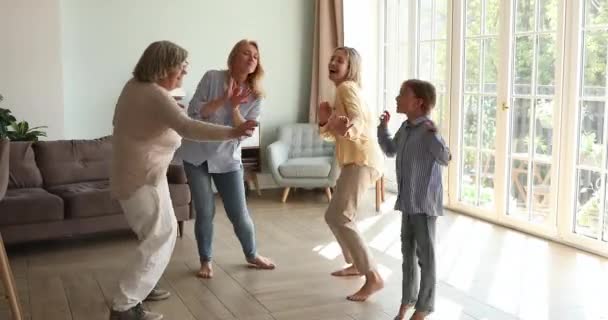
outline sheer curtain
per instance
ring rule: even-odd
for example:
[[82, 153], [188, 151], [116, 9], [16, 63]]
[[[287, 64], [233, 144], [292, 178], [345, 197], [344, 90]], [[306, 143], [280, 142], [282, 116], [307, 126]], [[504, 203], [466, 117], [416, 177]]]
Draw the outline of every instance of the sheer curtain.
[[323, 101], [332, 101], [334, 94], [334, 87], [328, 77], [328, 70], [327, 66], [334, 49], [339, 46], [344, 46], [344, 40], [343, 0], [315, 0], [315, 23], [313, 53], [311, 87], [309, 113], [309, 120], [312, 124], [317, 121], [318, 104]]

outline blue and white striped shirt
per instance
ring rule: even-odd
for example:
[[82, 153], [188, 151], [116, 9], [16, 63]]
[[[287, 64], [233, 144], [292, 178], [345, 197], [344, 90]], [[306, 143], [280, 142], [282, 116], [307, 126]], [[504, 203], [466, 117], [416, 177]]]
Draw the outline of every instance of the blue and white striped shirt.
[[[225, 173], [242, 169], [240, 139], [234, 139], [226, 141], [214, 142], [200, 142], [183, 139], [181, 147], [176, 151], [176, 158], [180, 159], [194, 165], [200, 165], [207, 160], [209, 173]], [[217, 124], [229, 126], [233, 126], [232, 113], [232, 107], [227, 103], [208, 118], [202, 119], [200, 113], [200, 109], [202, 105], [223, 96], [226, 89], [228, 72], [227, 70], [211, 70], [206, 72], [198, 85], [195, 93], [189, 104], [188, 114], [191, 118]], [[257, 120], [260, 115], [260, 107], [261, 99], [250, 96], [248, 101], [240, 105], [240, 111], [242, 116], [247, 120]]]
[[446, 166], [451, 158], [449, 149], [439, 134], [431, 131], [424, 123], [429, 118], [421, 117], [412, 122], [406, 120], [392, 139], [387, 127], [382, 125], [378, 127], [378, 141], [385, 154], [390, 157], [396, 156], [396, 173], [398, 184], [398, 195], [394, 209], [406, 214], [425, 214], [429, 216], [443, 216], [443, 205], [442, 166]]

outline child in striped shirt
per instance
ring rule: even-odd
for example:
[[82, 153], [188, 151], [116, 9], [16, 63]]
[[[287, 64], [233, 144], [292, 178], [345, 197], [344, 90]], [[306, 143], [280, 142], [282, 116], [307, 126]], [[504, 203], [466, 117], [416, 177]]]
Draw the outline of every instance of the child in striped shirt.
[[[436, 278], [435, 249], [435, 228], [437, 216], [441, 216], [443, 207], [442, 166], [446, 166], [451, 158], [449, 150], [437, 130], [429, 115], [436, 102], [436, 94], [434, 86], [426, 81], [412, 79], [404, 82], [396, 99], [398, 113], [405, 113], [407, 117], [393, 138], [386, 127], [391, 115], [386, 111], [382, 114], [378, 128], [378, 141], [386, 156], [396, 156], [396, 174], [398, 185], [398, 195], [394, 210], [402, 211], [402, 221], [401, 236], [403, 260], [402, 269], [403, 273], [402, 300], [399, 312], [395, 319], [402, 320], [409, 308], [414, 307], [416, 311], [410, 319], [415, 320], [425, 319], [434, 309]], [[420, 273], [416, 264], [417, 260], [420, 267]]]

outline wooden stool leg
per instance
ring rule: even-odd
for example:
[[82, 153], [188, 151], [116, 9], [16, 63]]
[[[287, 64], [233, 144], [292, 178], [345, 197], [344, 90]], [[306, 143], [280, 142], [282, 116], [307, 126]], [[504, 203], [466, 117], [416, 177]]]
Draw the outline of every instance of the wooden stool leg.
[[257, 192], [258, 196], [261, 196], [261, 190], [259, 185], [258, 178], [256, 172], [251, 172], [253, 182]]
[[23, 318], [18, 295], [14, 279], [9, 262], [4, 245], [1, 235], [0, 236], [0, 272], [7, 296], [10, 308], [12, 314], [13, 320], [22, 320]]

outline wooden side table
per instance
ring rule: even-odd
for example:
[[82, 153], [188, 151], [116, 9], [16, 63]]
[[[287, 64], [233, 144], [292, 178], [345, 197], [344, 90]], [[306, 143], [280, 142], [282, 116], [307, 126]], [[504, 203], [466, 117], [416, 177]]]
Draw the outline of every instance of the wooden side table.
[[252, 146], [250, 147], [242, 147], [241, 152], [241, 157], [243, 165], [245, 182], [250, 183], [254, 185], [259, 197], [261, 195], [261, 191], [259, 185], [257, 177], [257, 173], [261, 172], [261, 165], [260, 148], [257, 146]]

